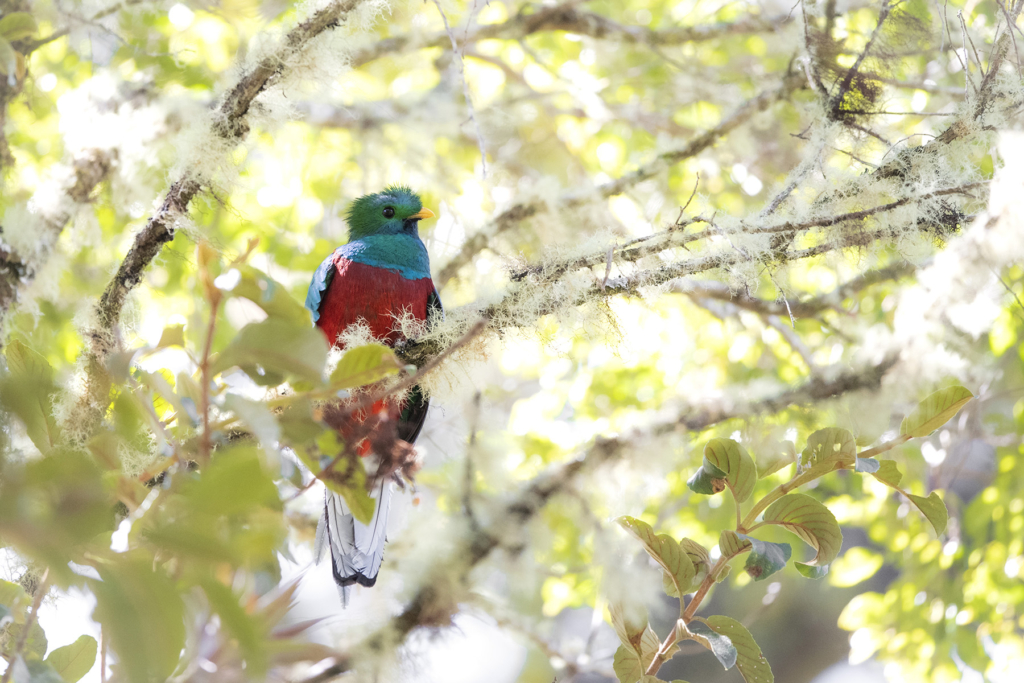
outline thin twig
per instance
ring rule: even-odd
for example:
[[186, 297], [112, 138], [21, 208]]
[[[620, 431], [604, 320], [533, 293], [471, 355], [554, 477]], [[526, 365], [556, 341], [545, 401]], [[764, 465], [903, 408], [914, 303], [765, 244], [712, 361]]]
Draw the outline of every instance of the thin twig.
[[[465, 76], [464, 57], [463, 51], [459, 49], [454, 33], [450, 26], [446, 15], [438, 0], [433, 0], [442, 18], [446, 32], [451, 42], [452, 50], [458, 61], [460, 77], [469, 117], [473, 124], [481, 157], [481, 173], [483, 178], [487, 179], [487, 166], [485, 146], [480, 126], [476, 116], [468, 83]], [[475, 10], [476, 1], [473, 6]]]

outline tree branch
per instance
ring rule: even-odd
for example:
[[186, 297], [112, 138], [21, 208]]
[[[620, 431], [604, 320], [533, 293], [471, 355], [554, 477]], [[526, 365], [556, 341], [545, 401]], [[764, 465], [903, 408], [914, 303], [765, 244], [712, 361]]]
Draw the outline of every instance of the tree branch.
[[[601, 15], [577, 9], [580, 0], [569, 0], [558, 5], [528, 13], [521, 11], [513, 17], [502, 23], [479, 25], [465, 37], [463, 44], [469, 44], [491, 39], [508, 40], [521, 40], [532, 34], [544, 31], [563, 31], [598, 39], [617, 40], [625, 43], [655, 46], [667, 46], [706, 41], [740, 35], [778, 30], [793, 20], [788, 14], [766, 18], [752, 16], [733, 22], [653, 30], [646, 27], [623, 25]], [[437, 32], [423, 37], [409, 35], [393, 36], [355, 52], [352, 57], [352, 66], [359, 66], [379, 58], [426, 48], [451, 48], [447, 32]]]
[[[595, 198], [608, 198], [622, 193], [639, 183], [660, 173], [686, 159], [695, 157], [757, 114], [784, 99], [805, 83], [802, 76], [794, 72], [787, 75], [778, 87], [763, 92], [741, 104], [738, 108], [718, 125], [695, 137], [682, 147], [659, 155], [655, 159], [634, 171], [585, 193], [577, 192], [566, 193], [556, 203], [555, 209], [569, 209], [578, 207]], [[486, 227], [467, 239], [458, 253], [441, 268], [437, 277], [438, 286], [442, 287], [487, 246], [492, 238], [547, 208], [540, 199], [516, 204], [502, 212]]]
[[[4, 330], [7, 318], [19, 300], [21, 292], [34, 281], [37, 273], [47, 261], [64, 229], [75, 213], [79, 204], [86, 203], [94, 190], [109, 174], [115, 162], [110, 151], [90, 149], [78, 153], [69, 166], [61, 166], [55, 169], [29, 202], [38, 218], [32, 253], [22, 254], [11, 244], [3, 239], [3, 227], [0, 225], [0, 330]], [[4, 342], [0, 336], [0, 347]]]
[[706, 281], [685, 281], [673, 286], [672, 291], [684, 294], [695, 299], [713, 299], [730, 303], [736, 307], [756, 313], [762, 316], [794, 316], [800, 318], [812, 317], [824, 310], [837, 307], [846, 299], [851, 297], [863, 290], [881, 282], [898, 280], [915, 273], [919, 266], [909, 262], [900, 262], [883, 268], [868, 271], [839, 286], [829, 293], [816, 296], [800, 301], [772, 301], [751, 296], [743, 292], [735, 292], [722, 283]]
[[[106, 358], [116, 346], [116, 330], [124, 303], [131, 290], [141, 281], [143, 273], [165, 244], [173, 239], [178, 218], [186, 213], [190, 203], [200, 190], [204, 179], [188, 172], [173, 183], [160, 207], [138, 234], [131, 248], [101, 297], [96, 308], [96, 324], [86, 333], [89, 341], [86, 366], [89, 377], [87, 402], [94, 422], [105, 410], [109, 384], [104, 367]], [[239, 143], [249, 131], [247, 116], [254, 99], [283, 74], [290, 59], [321, 34], [336, 27], [362, 0], [334, 0], [291, 29], [285, 36], [279, 48], [266, 56], [244, 73], [236, 84], [225, 96], [214, 115], [214, 132], [227, 143]]]
[[[352, 652], [379, 652], [386, 648], [399, 646], [412, 631], [419, 627], [437, 628], [450, 625], [466, 590], [470, 571], [500, 547], [514, 554], [523, 548], [515, 539], [520, 537], [523, 529], [553, 497], [567, 489], [579, 475], [625, 457], [633, 444], [632, 437], [598, 438], [583, 455], [543, 474], [528, 484], [494, 516], [495, 524], [486, 529], [467, 524], [463, 534], [447, 554], [439, 558], [424, 574], [428, 577], [400, 614], [393, 618], [390, 623], [353, 648]], [[855, 391], [878, 388], [880, 381], [897, 360], [892, 357], [873, 367], [839, 374], [828, 380], [816, 378], [799, 387], [738, 407], [707, 407], [649, 427], [647, 431], [657, 437], [677, 432], [680, 426], [692, 431], [703, 430], [729, 419], [783, 410], [793, 405], [815, 403]], [[358, 667], [358, 657], [348, 656], [302, 683], [324, 683]]]

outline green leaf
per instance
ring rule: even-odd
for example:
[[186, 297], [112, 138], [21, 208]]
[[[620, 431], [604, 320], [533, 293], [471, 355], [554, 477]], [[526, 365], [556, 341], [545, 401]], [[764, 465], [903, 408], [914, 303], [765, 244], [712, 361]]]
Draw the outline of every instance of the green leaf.
[[913, 412], [902, 421], [899, 434], [911, 437], [924, 437], [929, 435], [948, 421], [968, 402], [974, 397], [970, 391], [961, 386], [953, 386], [935, 392], [922, 401]]
[[397, 360], [392, 350], [381, 344], [368, 344], [347, 350], [339, 361], [330, 378], [330, 383], [333, 388], [345, 389], [370, 384], [398, 372], [402, 366]]
[[246, 670], [256, 679], [262, 679], [268, 667], [268, 654], [264, 641], [266, 635], [261, 625], [240, 605], [238, 597], [227, 587], [215, 580], [210, 579], [202, 582], [203, 590], [213, 609], [219, 615], [223, 625], [237, 641], [246, 665]]
[[766, 509], [763, 519], [765, 523], [783, 526], [798, 536], [816, 550], [816, 556], [805, 565], [816, 567], [823, 567], [831, 563], [839, 553], [842, 545], [842, 533], [834, 515], [822, 503], [807, 495], [799, 493], [791, 493], [782, 497]]
[[155, 570], [152, 557], [144, 553], [119, 555], [117, 563], [97, 566], [102, 580], [89, 582], [97, 601], [93, 616], [102, 625], [104, 636], [110, 638], [110, 642], [118, 657], [119, 678], [141, 682], [167, 678], [176, 668], [185, 640], [184, 609], [178, 589], [170, 579], [161, 572]]
[[722, 556], [728, 560], [737, 555], [745, 551], [750, 549], [751, 545], [748, 537], [738, 534], [731, 530], [726, 529], [720, 533], [719, 548]]
[[184, 333], [184, 324], [165, 326], [156, 348], [166, 348], [172, 346], [176, 346], [184, 348], [185, 344]]
[[791, 556], [791, 546], [786, 543], [772, 543], [746, 536], [737, 535], [749, 541], [752, 547], [744, 567], [745, 571], [756, 581], [761, 581], [784, 568]]
[[615, 652], [613, 660], [613, 670], [620, 683], [636, 683], [642, 679], [646, 667], [635, 651], [629, 648], [624, 645], [620, 645]]
[[15, 622], [20, 623], [24, 622], [25, 611], [32, 601], [31, 598], [21, 585], [0, 579], [0, 606], [4, 606], [8, 610], [8, 614]]
[[65, 683], [75, 683], [87, 674], [92, 668], [95, 662], [97, 651], [97, 641], [92, 637], [84, 634], [73, 643], [56, 649], [49, 654], [44, 661], [56, 672]]
[[618, 518], [617, 522], [640, 541], [649, 555], [660, 564], [675, 590], [675, 598], [689, 592], [696, 572], [688, 555], [683, 550], [679, 542], [670, 536], [665, 534], [657, 535], [650, 526], [641, 520], [627, 516]]
[[855, 471], [862, 473], [874, 474], [879, 471], [880, 465], [879, 461], [873, 458], [862, 458], [858, 457], [856, 461]]
[[[27, 661], [38, 661], [42, 659], [46, 652], [48, 645], [45, 633], [38, 621], [33, 620], [29, 628], [22, 653]], [[25, 623], [12, 623], [7, 628], [8, 643], [16, 643], [20, 640], [25, 629]]]
[[722, 472], [726, 473], [726, 483], [737, 501], [742, 503], [750, 497], [757, 479], [757, 472], [755, 464], [744, 448], [737, 441], [730, 439], [717, 438], [709, 441], [704, 450], [705, 462], [709, 462]]
[[59, 430], [51, 408], [53, 394], [56, 389], [53, 377], [53, 370], [45, 358], [18, 340], [13, 340], [7, 345], [6, 354], [10, 374], [0, 380], [0, 399], [7, 408], [16, 414], [25, 426], [28, 436], [39, 450], [45, 455], [60, 442]]
[[189, 482], [182, 488], [191, 510], [214, 515], [238, 515], [262, 507], [277, 511], [283, 508], [273, 478], [263, 469], [256, 451], [251, 445], [218, 450], [210, 463], [195, 480]]
[[711, 568], [712, 564], [708, 551], [703, 546], [688, 538], [684, 538], [680, 540], [680, 546], [689, 558], [695, 569], [694, 584], [698, 584], [702, 582]]
[[696, 641], [711, 651], [727, 671], [736, 664], [738, 655], [737, 649], [728, 636], [714, 630], [700, 618], [696, 618], [686, 626], [685, 638]]
[[227, 294], [245, 298], [253, 302], [266, 312], [270, 318], [274, 318], [311, 328], [310, 312], [301, 304], [290, 296], [285, 287], [254, 267], [245, 264], [234, 266], [216, 278], [214, 283], [219, 289]]
[[38, 26], [33, 16], [27, 12], [12, 12], [0, 18], [0, 37], [12, 42], [33, 36], [38, 32]]
[[[26, 662], [26, 667], [29, 673], [27, 683], [65, 683], [64, 679], [45, 662], [37, 660], [30, 660]], [[14, 678], [14, 683], [20, 683], [17, 679], [17, 672]]]
[[1, 603], [0, 604], [0, 630], [4, 627], [13, 622], [13, 616], [12, 612], [8, 607]]
[[361, 459], [351, 454], [342, 454], [344, 447], [335, 432], [330, 430], [322, 433], [317, 442], [320, 460], [314, 461], [306, 453], [303, 460], [326, 486], [330, 490], [343, 496], [354, 517], [367, 525], [372, 519], [377, 501], [369, 495], [366, 488], [367, 480], [366, 471]]
[[0, 75], [8, 76], [16, 71], [17, 66], [17, 54], [9, 42], [4, 38], [0, 36]]
[[706, 495], [713, 495], [723, 491], [726, 487], [726, 481], [727, 473], [716, 466], [705, 456], [703, 460], [702, 466], [687, 482], [687, 486], [696, 493]]
[[980, 672], [986, 670], [991, 661], [978, 635], [977, 625], [968, 625], [957, 628], [954, 640], [955, 644], [956, 655], [970, 667]]
[[804, 563], [796, 562], [795, 566], [798, 572], [806, 578], [813, 579], [820, 579], [829, 574], [831, 565], [827, 565], [817, 566]]
[[851, 432], [845, 429], [832, 427], [816, 431], [808, 437], [807, 446], [802, 452], [801, 463], [805, 466], [812, 466], [833, 463], [833, 469], [846, 468], [854, 466], [856, 458], [857, 447], [855, 439]]
[[635, 649], [639, 644], [645, 631], [648, 627], [648, 619], [646, 609], [641, 606], [631, 605], [627, 606], [617, 603], [611, 603], [608, 607], [613, 627], [621, 642], [628, 647]]
[[891, 487], [897, 487], [902, 479], [902, 474], [899, 470], [895, 461], [889, 460], [879, 461], [879, 467], [878, 471], [871, 473], [875, 479]]
[[736, 664], [746, 683], [773, 683], [774, 677], [770, 666], [749, 631], [739, 622], [729, 617], [723, 616], [713, 616], [706, 619], [707, 625], [716, 632], [729, 638], [737, 653]]
[[246, 325], [224, 351], [217, 356], [212, 368], [215, 374], [237, 365], [261, 386], [276, 386], [289, 377], [321, 384], [328, 351], [328, 346], [323, 334], [319, 329], [275, 318], [269, 318], [261, 322]]
[[658, 637], [650, 627], [645, 617], [642, 626], [636, 625], [629, 625], [620, 618], [616, 618], [616, 613], [613, 609], [612, 613], [613, 623], [619, 636], [621, 644], [617, 650], [613, 660], [613, 669], [621, 683], [636, 683], [644, 680], [644, 673], [651, 663], [660, 647], [660, 642]]
[[224, 394], [223, 407], [232, 412], [245, 423], [268, 455], [276, 456], [277, 443], [281, 440], [281, 428], [274, 413], [262, 402], [252, 401], [234, 393]]
[[916, 505], [933, 527], [937, 535], [941, 535], [944, 531], [947, 525], [948, 519], [948, 511], [943, 501], [940, 497], [937, 492], [933, 491], [926, 497], [917, 496], [908, 494], [908, 498]]

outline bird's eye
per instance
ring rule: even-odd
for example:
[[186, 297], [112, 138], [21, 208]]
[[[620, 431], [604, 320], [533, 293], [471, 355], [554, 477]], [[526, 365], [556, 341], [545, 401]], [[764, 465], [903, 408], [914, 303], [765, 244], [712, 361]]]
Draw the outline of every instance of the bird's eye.
[[392, 218], [395, 214], [395, 210], [391, 207], [385, 207], [383, 210], [383, 216], [387, 218]]

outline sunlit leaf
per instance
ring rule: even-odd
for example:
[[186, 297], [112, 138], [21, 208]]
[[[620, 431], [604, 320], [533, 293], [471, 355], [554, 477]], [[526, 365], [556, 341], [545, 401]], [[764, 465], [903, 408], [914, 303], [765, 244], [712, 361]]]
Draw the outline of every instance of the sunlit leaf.
[[953, 386], [935, 392], [927, 397], [917, 406], [915, 410], [902, 421], [899, 434], [913, 437], [926, 437], [947, 422], [967, 403], [973, 398], [973, 393], [961, 386]]
[[185, 344], [184, 331], [184, 324], [165, 326], [156, 348], [165, 348], [175, 346], [184, 348]]
[[807, 446], [802, 452], [801, 463], [805, 466], [823, 465], [827, 463], [832, 463], [834, 469], [851, 467], [855, 464], [857, 447], [854, 436], [846, 429], [832, 427], [816, 431], [808, 437]]
[[98, 600], [93, 617], [102, 624], [104, 637], [109, 639], [126, 679], [134, 681], [145, 681], [167, 678], [176, 667], [185, 641], [184, 609], [178, 590], [171, 580], [153, 567], [153, 561], [142, 554], [124, 557], [117, 563], [98, 567], [102, 581], [90, 581], [92, 591]]
[[914, 495], [907, 495], [911, 501], [924, 515], [934, 528], [936, 535], [941, 535], [945, 530], [948, 520], [948, 511], [943, 501], [940, 497], [937, 492], [933, 491], [927, 497], [923, 497]]
[[215, 280], [215, 285], [222, 291], [233, 296], [238, 296], [248, 299], [260, 307], [272, 318], [278, 318], [297, 325], [312, 326], [309, 313], [304, 306], [289, 295], [285, 287], [254, 267], [245, 264], [232, 266]]
[[330, 377], [330, 383], [332, 387], [343, 389], [360, 386], [372, 383], [398, 372], [402, 366], [397, 360], [392, 350], [381, 344], [368, 344], [350, 349], [344, 353]]
[[98, 648], [96, 640], [92, 636], [84, 635], [71, 644], [55, 649], [46, 657], [45, 661], [60, 677], [66, 683], [75, 683], [87, 674], [92, 668], [95, 662]]
[[38, 26], [34, 17], [29, 12], [20, 12], [16, 11], [7, 14], [0, 18], [0, 36], [9, 41], [18, 41], [35, 35], [38, 30]]
[[230, 515], [244, 513], [258, 507], [266, 507], [273, 510], [280, 510], [282, 506], [273, 478], [265, 471], [255, 450], [247, 445], [218, 451], [197, 479], [189, 484], [183, 491], [192, 509], [215, 515]]
[[877, 480], [891, 487], [897, 487], [900, 483], [902, 479], [902, 474], [899, 470], [896, 462], [891, 460], [880, 460], [878, 471], [871, 473]]
[[720, 534], [719, 547], [722, 557], [731, 558], [749, 549], [751, 545], [747, 537], [729, 529], [725, 529]]
[[[725, 473], [726, 484], [730, 489], [738, 502], [744, 502], [750, 497], [757, 479], [757, 471], [753, 461], [742, 445], [732, 439], [715, 438], [709, 441], [704, 449], [705, 463], [710, 462], [716, 470]], [[703, 467], [699, 472], [705, 471]], [[711, 488], [714, 488], [713, 482]]]
[[0, 379], [0, 401], [22, 421], [31, 440], [42, 453], [47, 453], [60, 442], [60, 433], [52, 411], [52, 398], [56, 388], [51, 367], [44, 357], [16, 339], [7, 344], [6, 353], [9, 375]]
[[816, 555], [807, 565], [817, 567], [827, 566], [838, 554], [842, 545], [842, 533], [834, 515], [823, 504], [807, 495], [799, 493], [790, 493], [777, 500], [765, 510], [763, 519], [765, 523], [781, 525], [794, 533], [816, 550]]
[[9, 41], [0, 36], [0, 75], [7, 76], [14, 73], [17, 67], [17, 57], [18, 53], [14, 50]]
[[613, 661], [613, 670], [621, 683], [629, 682], [634, 683], [643, 679], [645, 670], [649, 667], [660, 647], [660, 642], [657, 636], [645, 621], [642, 628], [630, 631], [627, 639], [619, 639], [623, 642], [616, 651]]
[[649, 555], [660, 564], [666, 574], [670, 579], [674, 587], [676, 596], [682, 595], [689, 592], [695, 575], [695, 569], [689, 557], [675, 539], [665, 534], [657, 535], [650, 526], [641, 520], [626, 516], [618, 519], [618, 523], [640, 541]]
[[21, 585], [0, 579], [0, 604], [8, 610], [7, 615], [13, 620], [19, 623], [23, 623], [26, 608], [31, 604], [31, 598]]
[[223, 407], [238, 416], [256, 438], [265, 451], [270, 455], [277, 455], [277, 444], [281, 438], [281, 428], [274, 413], [262, 402], [248, 400], [237, 394], [228, 392], [223, 399]]
[[309, 461], [311, 469], [324, 484], [331, 490], [342, 495], [355, 518], [367, 524], [372, 520], [376, 502], [367, 491], [367, 473], [361, 459], [352, 454], [344, 452], [344, 446], [334, 431], [326, 431], [316, 440], [319, 451], [319, 460], [313, 460], [306, 456], [303, 461]]
[[215, 374], [234, 366], [240, 367], [258, 384], [265, 386], [276, 386], [288, 378], [296, 378], [319, 384], [322, 379], [328, 351], [327, 343], [322, 333], [313, 327], [275, 318], [269, 318], [261, 322], [246, 325], [224, 351], [218, 355], [212, 369]]
[[[46, 652], [48, 645], [46, 634], [37, 620], [32, 620], [24, 640], [24, 645], [21, 652], [27, 661], [41, 660]], [[22, 640], [26, 627], [25, 623], [14, 622], [7, 627], [7, 636], [13, 644]]]
[[220, 617], [222, 623], [237, 641], [246, 663], [246, 668], [254, 677], [262, 678], [268, 667], [268, 653], [264, 642], [266, 635], [260, 623], [240, 605], [238, 597], [227, 587], [214, 580], [207, 580], [202, 583], [203, 590], [212, 607]]
[[739, 622], [729, 617], [720, 615], [708, 617], [705, 621], [710, 628], [721, 635], [728, 637], [737, 653], [736, 665], [746, 683], [773, 683], [774, 677], [770, 666], [750, 632]]

